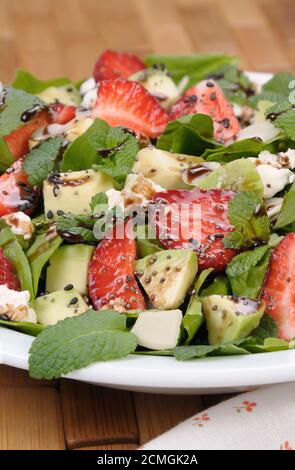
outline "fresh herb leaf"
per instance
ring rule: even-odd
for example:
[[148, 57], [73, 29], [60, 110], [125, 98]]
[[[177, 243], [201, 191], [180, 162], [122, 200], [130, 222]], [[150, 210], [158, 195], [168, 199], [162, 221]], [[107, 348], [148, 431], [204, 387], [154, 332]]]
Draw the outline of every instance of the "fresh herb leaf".
[[[101, 149], [102, 151], [97, 150], [97, 157], [96, 162], [93, 166], [94, 169], [102, 171], [115, 179], [120, 186], [122, 186], [128, 174], [130, 174], [135, 161], [135, 158], [139, 150], [139, 144], [137, 139], [133, 135], [128, 132], [125, 132], [124, 128], [118, 127], [113, 128], [109, 128], [108, 132], [105, 138], [104, 144]], [[107, 157], [104, 155], [106, 150], [108, 153]]]
[[14, 80], [11, 86], [15, 88], [35, 95], [41, 92], [50, 87], [60, 87], [68, 85], [74, 86], [70, 79], [64, 77], [54, 78], [46, 81], [40, 80], [30, 73], [24, 70], [18, 69]]
[[106, 194], [102, 192], [99, 192], [93, 196], [90, 203], [90, 207], [92, 211], [94, 211], [96, 206], [108, 204], [108, 198]]
[[126, 317], [122, 314], [111, 310], [97, 311], [90, 310], [83, 314], [77, 317], [68, 318], [44, 329], [38, 336], [33, 343], [30, 350], [29, 363], [29, 371], [31, 377], [41, 379], [48, 379], [57, 378], [74, 370], [82, 368], [96, 361], [104, 361], [124, 357], [136, 350], [137, 342], [135, 335], [129, 332], [126, 327]]
[[9, 259], [13, 266], [16, 274], [20, 282], [21, 288], [23, 290], [29, 290], [32, 300], [33, 296], [32, 276], [29, 264], [21, 246], [12, 232], [10, 227], [6, 224], [4, 220], [0, 218], [0, 246], [3, 251], [4, 255]]
[[295, 184], [294, 182], [289, 191], [285, 194], [282, 206], [276, 222], [273, 228], [276, 229], [281, 229], [295, 222]]
[[13, 330], [32, 336], [37, 336], [43, 329], [42, 325], [35, 323], [18, 321], [16, 322], [0, 320], [0, 326], [6, 327]]
[[29, 109], [34, 105], [38, 104], [42, 105], [42, 101], [36, 97], [21, 90], [13, 89], [15, 88], [6, 87], [5, 101], [4, 106], [1, 107], [0, 116], [0, 137], [2, 137], [10, 134], [10, 132], [14, 130], [23, 125], [21, 118], [22, 114]]
[[261, 100], [270, 101], [274, 103], [279, 103], [287, 100], [289, 95], [291, 91], [290, 87], [290, 83], [295, 79], [295, 76], [289, 73], [285, 72], [279, 72], [272, 77], [268, 82], [264, 84], [262, 88], [261, 93], [257, 95], [254, 102], [261, 101]]
[[261, 318], [259, 326], [252, 332], [252, 336], [259, 338], [263, 340], [270, 337], [274, 338], [278, 336], [278, 328], [276, 323], [273, 318], [269, 315], [265, 315]]
[[30, 151], [31, 152], [27, 155], [23, 165], [23, 169], [25, 170], [28, 175], [29, 183], [33, 186], [37, 186], [42, 187], [43, 182], [49, 174], [53, 171], [58, 169], [58, 158], [59, 158], [61, 149], [64, 143], [63, 137], [53, 137], [44, 141], [39, 145]]
[[62, 216], [58, 217], [56, 221], [56, 230], [60, 237], [71, 242], [76, 242], [81, 243], [85, 242], [94, 243], [97, 241], [95, 237], [93, 232], [93, 228], [95, 223], [95, 219], [91, 216], [85, 215], [75, 215], [71, 213], [67, 213]]
[[266, 213], [265, 209], [262, 204], [261, 200], [257, 195], [252, 192], [246, 191], [242, 191], [229, 201], [228, 214], [230, 222], [235, 226], [237, 235], [231, 234], [224, 238], [223, 243], [228, 248], [233, 248], [250, 247], [259, 242], [263, 243], [268, 242], [270, 235], [270, 220]]
[[55, 224], [51, 224], [45, 229], [47, 230], [42, 230], [37, 234], [33, 243], [26, 253], [27, 258], [29, 262], [31, 270], [33, 283], [33, 298], [35, 297], [38, 291], [39, 280], [41, 275], [42, 270], [45, 265], [50, 258], [63, 241], [61, 237], [58, 236], [55, 229]]
[[149, 55], [145, 61], [148, 67], [159, 64], [165, 64], [169, 73], [171, 74], [173, 79], [178, 83], [185, 75], [189, 78], [187, 87], [189, 87], [196, 84], [208, 75], [225, 64], [236, 62], [237, 58], [219, 54], [196, 54], [187, 56], [179, 55]]
[[238, 347], [243, 341], [242, 339], [227, 343], [223, 345], [197, 345], [181, 346], [177, 346], [173, 351], [174, 356], [178, 361], [183, 361], [211, 356], [220, 355], [221, 349], [222, 347], [224, 352], [227, 347], [231, 347], [231, 352], [234, 356], [234, 354], [247, 354], [247, 351], [241, 351], [237, 349], [233, 349], [232, 346]]
[[217, 82], [224, 92], [229, 101], [237, 103], [241, 105], [251, 105], [250, 99], [256, 93], [254, 84], [250, 80], [244, 72], [239, 69], [236, 65], [232, 64], [226, 64], [218, 69], [213, 73], [208, 75], [208, 78], [212, 78]]
[[5, 172], [11, 165], [14, 161], [13, 157], [8, 147], [6, 141], [2, 138], [4, 137], [0, 137], [0, 173]]
[[294, 141], [295, 139], [295, 105], [287, 101], [285, 101], [275, 105], [271, 107], [267, 110], [267, 117], [275, 126], [283, 131], [286, 137]]
[[206, 279], [210, 275], [214, 268], [210, 268], [203, 271], [200, 274], [194, 286], [193, 293], [190, 300], [188, 307], [183, 318], [182, 325], [184, 330], [186, 334], [185, 344], [188, 345], [191, 341], [197, 332], [204, 321], [202, 310], [202, 305], [198, 295], [201, 288]]
[[175, 153], [181, 153], [191, 155], [196, 155], [198, 156], [203, 153], [207, 149], [218, 148], [222, 147], [218, 143], [214, 141], [213, 134], [213, 125], [212, 120], [209, 116], [201, 114], [195, 114], [193, 115], [187, 115], [169, 123], [162, 135], [159, 138], [157, 142], [157, 148]]
[[262, 246], [250, 251], [246, 251], [235, 256], [230, 262], [226, 270], [226, 273], [230, 282], [233, 294], [240, 296], [245, 296], [253, 299], [257, 299], [268, 267], [270, 255], [270, 249], [266, 246]]

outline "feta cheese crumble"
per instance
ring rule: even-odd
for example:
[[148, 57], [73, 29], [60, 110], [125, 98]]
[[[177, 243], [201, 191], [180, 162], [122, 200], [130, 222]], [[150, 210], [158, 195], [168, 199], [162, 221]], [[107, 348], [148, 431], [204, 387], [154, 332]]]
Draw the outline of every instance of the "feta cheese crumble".
[[11, 228], [13, 234], [19, 236], [23, 236], [24, 240], [30, 240], [34, 232], [34, 226], [32, 222], [30, 217], [23, 212], [19, 211], [14, 213], [3, 216], [2, 217], [5, 221]]
[[0, 319], [4, 320], [5, 319], [16, 322], [19, 321], [37, 323], [36, 312], [31, 308], [29, 306], [30, 295], [29, 291], [17, 291], [10, 289], [5, 285], [0, 285]]

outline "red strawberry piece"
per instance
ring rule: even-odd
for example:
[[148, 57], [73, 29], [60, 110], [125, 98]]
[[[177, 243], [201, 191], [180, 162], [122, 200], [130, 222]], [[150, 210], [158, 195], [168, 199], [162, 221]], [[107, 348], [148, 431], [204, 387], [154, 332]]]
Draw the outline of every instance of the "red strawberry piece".
[[279, 337], [286, 340], [292, 340], [295, 336], [295, 260], [295, 233], [289, 233], [277, 246], [274, 250], [271, 258], [268, 272], [265, 279], [260, 298], [266, 303], [266, 308], [265, 313], [271, 315], [278, 325]]
[[39, 198], [39, 191], [31, 186], [29, 184], [27, 174], [23, 171], [22, 166], [24, 158], [20, 158], [3, 174], [0, 177], [0, 217], [12, 213], [19, 211], [22, 211], [29, 215], [33, 212], [37, 205]]
[[139, 288], [133, 272], [135, 267], [136, 249], [136, 244], [134, 239], [127, 236], [126, 224], [125, 227], [122, 239], [116, 238], [112, 238], [109, 234], [100, 242], [95, 251], [92, 259], [89, 265], [88, 280], [90, 297], [95, 309], [111, 308], [122, 311], [146, 308], [145, 300]]
[[142, 85], [134, 81], [130, 81], [123, 79], [114, 79], [100, 82], [97, 99], [93, 112], [93, 118], [97, 117], [106, 120], [110, 126], [124, 126], [132, 129], [137, 133], [151, 138], [156, 137], [162, 133], [168, 123], [169, 119], [167, 112], [161, 106], [158, 100], [145, 90]]
[[50, 120], [47, 111], [42, 110], [28, 121], [28, 122], [15, 130], [14, 130], [8, 135], [4, 137], [4, 138], [9, 149], [15, 160], [19, 159], [28, 153], [29, 149], [29, 140], [32, 135], [38, 128], [43, 127], [49, 124]]
[[12, 264], [11, 263], [5, 256], [1, 248], [0, 249], [0, 285], [5, 285], [10, 289], [16, 290], [20, 290], [20, 284], [18, 279], [14, 273]]
[[208, 115], [212, 118], [214, 125], [214, 136], [217, 141], [221, 143], [233, 138], [240, 131], [240, 124], [238, 120], [235, 116], [231, 105], [227, 100], [222, 90], [216, 82], [210, 79], [211, 80], [205, 80], [188, 90], [185, 94], [172, 108], [170, 114], [170, 118], [173, 120], [177, 119], [185, 115], [199, 113]]
[[99, 57], [95, 65], [93, 75], [96, 81], [118, 78], [118, 77], [127, 78], [133, 74], [145, 68], [144, 62], [135, 55], [128, 53], [114, 51], [108, 49], [103, 52]]
[[61, 103], [53, 103], [49, 105], [49, 110], [52, 120], [53, 123], [60, 124], [62, 125], [67, 123], [73, 119], [75, 118], [76, 112], [76, 107], [74, 106], [67, 106]]
[[231, 259], [237, 252], [236, 250], [224, 248], [223, 239], [226, 235], [234, 230], [228, 219], [228, 204], [234, 193], [230, 191], [215, 189], [209, 190], [195, 189], [193, 190], [170, 190], [159, 192], [155, 195], [154, 200], [157, 203], [155, 207], [160, 208], [167, 214], [166, 218], [162, 218], [159, 212], [155, 211], [152, 217], [156, 230], [157, 236], [161, 239], [161, 243], [168, 249], [178, 249], [185, 248], [194, 250], [198, 256], [199, 265], [200, 269], [213, 268], [217, 271], [222, 271]]

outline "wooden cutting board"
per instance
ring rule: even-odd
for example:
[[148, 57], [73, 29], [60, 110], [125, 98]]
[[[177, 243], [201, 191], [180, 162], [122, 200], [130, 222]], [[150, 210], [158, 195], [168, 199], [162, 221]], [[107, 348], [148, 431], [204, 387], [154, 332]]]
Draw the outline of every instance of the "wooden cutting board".
[[[12, 79], [16, 68], [25, 68], [43, 79], [66, 75], [76, 80], [90, 75], [95, 61], [100, 52], [107, 47], [129, 50], [143, 56], [150, 52], [182, 54], [196, 52], [222, 52], [239, 55], [243, 66], [249, 70], [266, 71], [295, 70], [295, 0], [109, 0], [105, 1], [89, 0], [25, 0], [0, 0], [0, 79], [7, 82]], [[41, 382], [30, 380], [26, 372], [0, 366], [0, 449], [62, 449], [67, 448], [132, 449], [165, 431], [196, 412], [219, 401], [226, 397], [164, 396], [116, 391], [70, 381]]]

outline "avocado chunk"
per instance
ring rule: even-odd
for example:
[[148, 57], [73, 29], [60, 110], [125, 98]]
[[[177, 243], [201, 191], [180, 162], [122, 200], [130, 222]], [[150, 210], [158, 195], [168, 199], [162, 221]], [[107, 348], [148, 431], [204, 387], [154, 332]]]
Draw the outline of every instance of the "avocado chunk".
[[131, 331], [137, 338], [139, 345], [152, 350], [160, 350], [171, 349], [177, 346], [181, 330], [182, 314], [181, 310], [168, 310], [164, 311], [151, 310], [147, 311], [144, 311], [138, 314], [138, 317]]
[[86, 214], [91, 212], [89, 205], [93, 195], [99, 192], [104, 192], [113, 187], [113, 178], [101, 172], [90, 169], [86, 170], [61, 173], [54, 173], [49, 175], [43, 184], [43, 189], [45, 212], [46, 216], [50, 212], [55, 218], [58, 210], [65, 212], [70, 212], [74, 214]]
[[33, 303], [33, 307], [36, 313], [38, 323], [44, 326], [53, 325], [59, 321], [69, 317], [78, 316], [90, 308], [84, 301], [78, 291], [72, 289], [70, 290], [61, 290], [36, 298]]
[[179, 154], [157, 149], [152, 147], [146, 147], [138, 152], [135, 164], [134, 164], [132, 172], [141, 174], [145, 177], [148, 178], [165, 189], [177, 189], [188, 188], [189, 186], [183, 179], [183, 171], [204, 161], [199, 157]]
[[211, 295], [202, 299], [202, 306], [208, 332], [209, 344], [214, 345], [245, 338], [259, 325], [260, 320], [263, 315], [265, 307], [264, 303], [260, 301], [255, 301], [246, 297], [242, 297], [218, 295]]
[[63, 289], [67, 286], [70, 285], [82, 295], [86, 295], [88, 291], [88, 266], [94, 250], [94, 247], [84, 244], [75, 244], [73, 245], [64, 245], [58, 248], [49, 261], [49, 265], [47, 269], [46, 278], [46, 291], [50, 293]]
[[81, 97], [77, 89], [73, 85], [69, 84], [69, 85], [58, 87], [49, 87], [44, 90], [37, 95], [39, 98], [47, 104], [49, 104], [57, 102], [61, 103], [65, 105], [73, 105], [78, 106], [81, 101]]
[[196, 275], [198, 268], [197, 256], [192, 250], [163, 250], [136, 261], [136, 275], [147, 294], [153, 306], [156, 308], [168, 310], [177, 308], [182, 304], [189, 289]]
[[248, 159], [239, 159], [228, 163], [213, 171], [195, 185], [198, 187], [204, 189], [229, 189], [237, 192], [242, 191], [250, 191], [255, 193], [259, 197], [263, 198], [264, 187], [260, 176], [254, 163]]
[[161, 105], [166, 109], [170, 109], [173, 104], [180, 98], [181, 91], [174, 82], [165, 69], [157, 68], [150, 68], [140, 71], [133, 75], [128, 79], [133, 80], [140, 82], [146, 90], [161, 101]]

